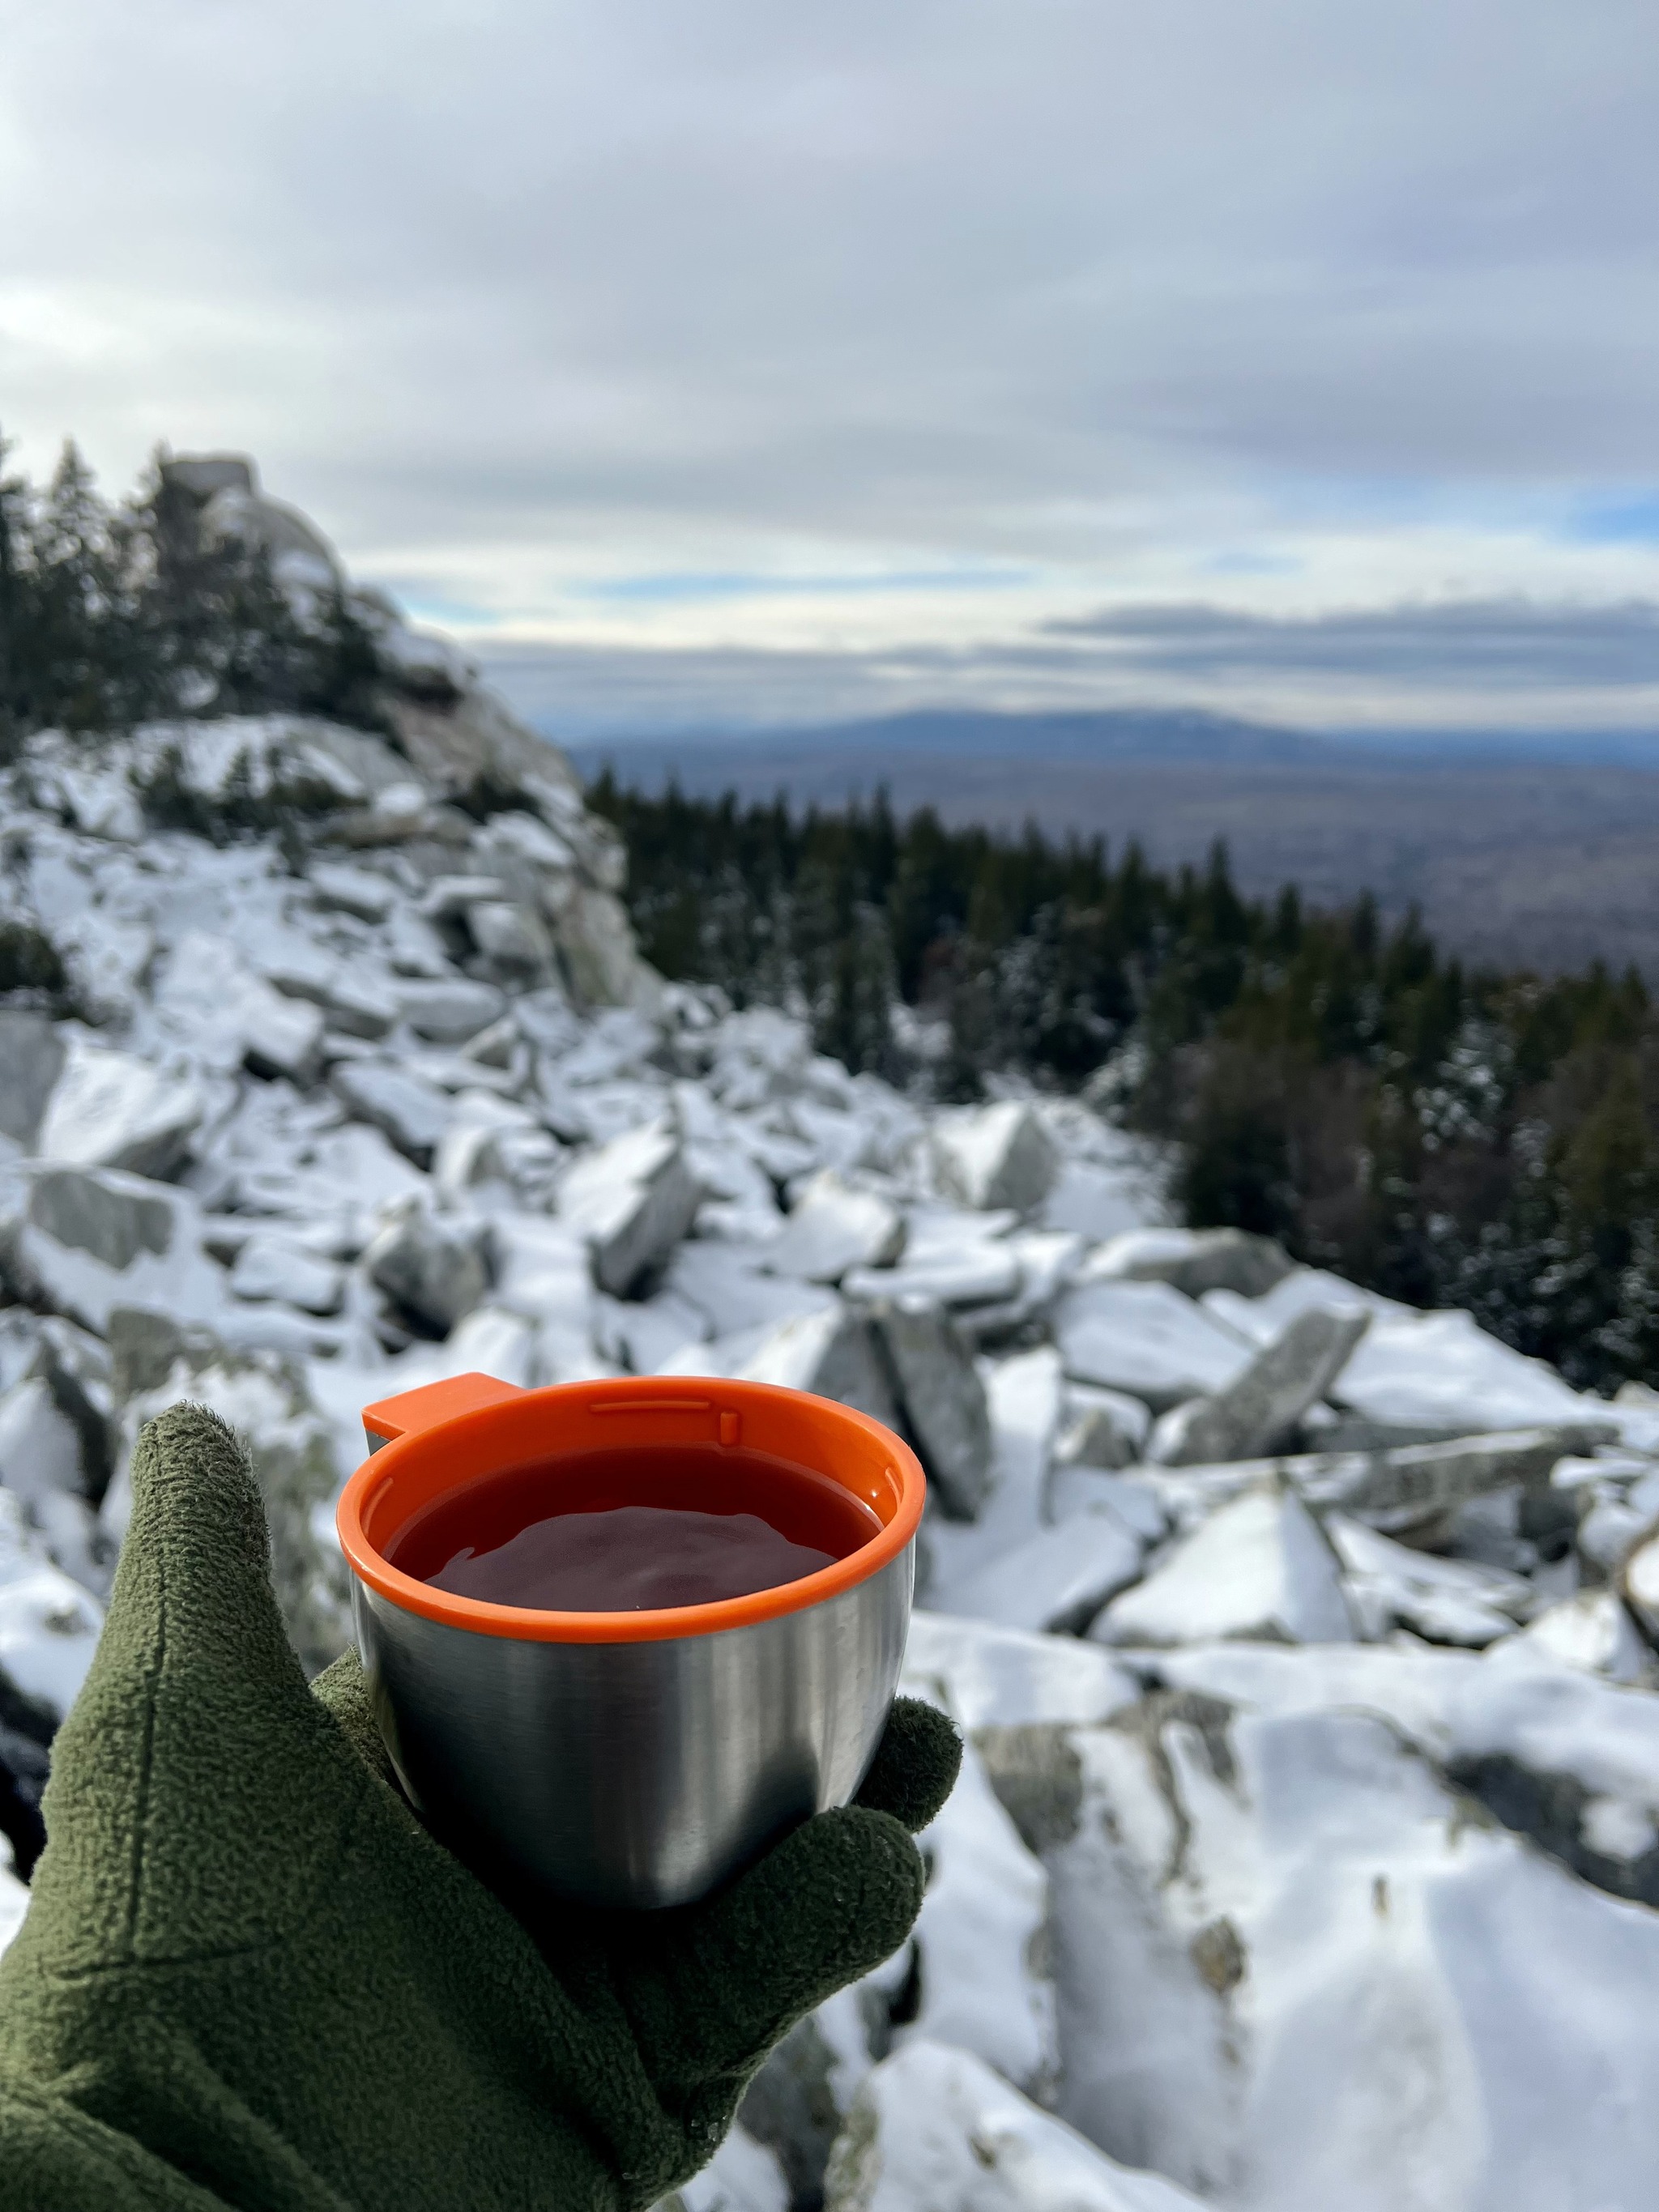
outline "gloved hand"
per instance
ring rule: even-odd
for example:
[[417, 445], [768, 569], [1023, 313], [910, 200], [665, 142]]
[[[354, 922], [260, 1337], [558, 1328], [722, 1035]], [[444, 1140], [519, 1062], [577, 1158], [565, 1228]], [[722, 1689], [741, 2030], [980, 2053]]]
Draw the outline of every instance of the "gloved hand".
[[411, 2208], [625, 2212], [650, 2203], [707, 2161], [767, 2050], [805, 2013], [897, 1948], [920, 1909], [924, 1870], [909, 1834], [935, 1813], [953, 1783], [960, 1748], [948, 1723], [924, 1705], [900, 1703], [858, 1805], [812, 1819], [714, 1898], [650, 1915], [507, 1905], [428, 1835], [394, 1787], [353, 1656], [308, 1687], [283, 1632], [270, 1584], [265, 1517], [239, 1444], [214, 1415], [181, 1406], [147, 1428], [134, 1455], [134, 1507], [103, 1637], [82, 1692], [58, 1735], [45, 1806], [48, 1835], [24, 1925], [0, 1966], [0, 2197], [9, 2212], [411, 2212]]

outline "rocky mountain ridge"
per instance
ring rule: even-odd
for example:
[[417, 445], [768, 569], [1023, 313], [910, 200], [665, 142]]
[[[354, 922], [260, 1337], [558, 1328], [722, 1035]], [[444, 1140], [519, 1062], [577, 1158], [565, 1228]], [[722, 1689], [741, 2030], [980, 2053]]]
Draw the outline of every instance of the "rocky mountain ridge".
[[[418, 672], [381, 735], [294, 715], [171, 722], [94, 743], [43, 732], [0, 778], [1, 956], [13, 963], [0, 1029], [0, 1935], [21, 1917], [52, 1734], [88, 1664], [125, 1516], [127, 1459], [139, 1425], [180, 1395], [215, 1405], [248, 1437], [270, 1513], [278, 1595], [306, 1664], [323, 1665], [349, 1632], [331, 1499], [362, 1452], [361, 1406], [441, 1375], [479, 1369], [526, 1385], [619, 1371], [745, 1376], [839, 1396], [905, 1430], [931, 1476], [907, 1686], [951, 1711], [969, 1740], [963, 1784], [924, 1842], [933, 1871], [921, 1925], [903, 1954], [800, 2026], [750, 2089], [739, 2131], [684, 2196], [688, 2212], [976, 2212], [1036, 2207], [1548, 2212], [1644, 2203], [1658, 2160], [1659, 1964], [1659, 1396], [1585, 1397], [1454, 1313], [1421, 1314], [1291, 1261], [1264, 1240], [1169, 1225], [1157, 1159], [1074, 1100], [1011, 1093], [981, 1109], [938, 1109], [812, 1053], [803, 1022], [664, 982], [639, 959], [617, 895], [626, 860], [557, 753], [515, 724], [447, 648], [411, 638], [381, 609], [380, 648]], [[284, 543], [290, 585], [323, 553]]]

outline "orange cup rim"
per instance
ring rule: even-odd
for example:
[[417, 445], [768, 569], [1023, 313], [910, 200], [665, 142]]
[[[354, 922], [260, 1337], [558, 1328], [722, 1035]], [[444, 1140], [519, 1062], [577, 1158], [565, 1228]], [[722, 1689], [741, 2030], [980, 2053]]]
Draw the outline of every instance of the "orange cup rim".
[[[500, 1398], [411, 1428], [374, 1450], [348, 1479], [337, 1505], [337, 1528], [343, 1552], [353, 1572], [367, 1588], [397, 1607], [445, 1626], [511, 1641], [609, 1644], [666, 1641], [746, 1627], [811, 1608], [861, 1585], [901, 1557], [917, 1533], [925, 1504], [927, 1479], [914, 1450], [882, 1423], [840, 1402], [770, 1384], [687, 1376], [615, 1378], [549, 1386], [532, 1391], [501, 1391]], [[899, 1486], [897, 1508], [881, 1532], [845, 1558], [811, 1575], [744, 1596], [692, 1606], [628, 1612], [573, 1612], [505, 1606], [439, 1589], [393, 1567], [369, 1540], [363, 1525], [365, 1513], [412, 1459], [488, 1425], [502, 1406], [573, 1397], [585, 1405], [620, 1410], [630, 1401], [649, 1408], [672, 1401], [741, 1413], [760, 1401], [806, 1401], [818, 1419], [857, 1429], [881, 1448]]]

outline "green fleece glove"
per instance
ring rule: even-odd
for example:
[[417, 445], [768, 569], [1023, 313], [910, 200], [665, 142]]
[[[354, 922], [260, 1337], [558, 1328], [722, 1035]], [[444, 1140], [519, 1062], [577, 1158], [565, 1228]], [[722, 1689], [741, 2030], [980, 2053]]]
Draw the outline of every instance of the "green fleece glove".
[[898, 1947], [920, 1909], [924, 1870], [911, 1837], [949, 1794], [959, 1750], [950, 1724], [924, 1706], [900, 1704], [858, 1804], [812, 1819], [714, 1899], [652, 1915], [506, 1905], [428, 1834], [395, 1789], [353, 1656], [307, 1688], [271, 1595], [265, 1517], [239, 1443], [213, 1414], [183, 1406], [149, 1426], [134, 1456], [134, 1508], [103, 1638], [82, 1692], [58, 1735], [45, 1808], [48, 1835], [23, 1927], [0, 1965], [0, 2199], [9, 2212], [375, 2212], [379, 2210], [633, 2212], [688, 2179], [717, 2148], [753, 2070], [793, 2022]]

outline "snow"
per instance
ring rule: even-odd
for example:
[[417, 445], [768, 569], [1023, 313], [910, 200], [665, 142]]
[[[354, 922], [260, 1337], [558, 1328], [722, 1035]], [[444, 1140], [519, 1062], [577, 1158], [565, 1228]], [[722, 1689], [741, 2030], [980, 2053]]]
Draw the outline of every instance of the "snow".
[[1158, 1410], [1224, 1389], [1244, 1371], [1251, 1358], [1251, 1347], [1191, 1300], [1164, 1282], [1099, 1280], [1081, 1285], [1061, 1298], [1054, 1329], [1068, 1376], [1132, 1395]]
[[963, 2050], [918, 2039], [871, 2071], [860, 2091], [848, 2126], [833, 2154], [825, 2212], [1199, 2212], [1200, 2200], [1156, 2175], [1121, 2166], [1069, 2127], [1015, 2092], [996, 2071]]

